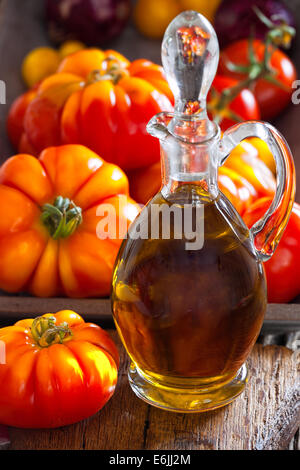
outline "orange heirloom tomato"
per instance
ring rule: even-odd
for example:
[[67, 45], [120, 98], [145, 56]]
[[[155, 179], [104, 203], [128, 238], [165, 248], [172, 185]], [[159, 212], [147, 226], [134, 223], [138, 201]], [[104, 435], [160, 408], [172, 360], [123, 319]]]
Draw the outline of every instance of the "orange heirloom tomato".
[[[119, 247], [129, 225], [138, 213], [140, 207], [128, 197], [128, 179], [120, 168], [106, 162], [95, 153], [83, 146], [75, 145], [47, 148], [38, 159], [28, 154], [19, 154], [7, 160], [0, 168], [0, 288], [10, 292], [27, 291], [37, 296], [47, 297], [61, 295], [76, 297], [104, 296], [109, 294], [113, 266]], [[116, 216], [116, 230], [103, 235], [103, 229], [97, 236], [98, 224], [107, 218], [106, 211], [108, 206]]]
[[248, 139], [243, 141], [235, 147], [226, 161], [225, 160], [224, 166], [233, 170], [248, 181], [255, 189], [257, 191], [258, 197], [265, 197], [274, 195], [276, 187], [276, 181], [273, 173], [259, 156], [258, 151], [252, 144], [250, 139]]
[[247, 139], [247, 140], [257, 152], [257, 158], [258, 158], [264, 162], [267, 167], [271, 170], [274, 175], [276, 174], [276, 166], [274, 158], [266, 142], [258, 138], [254, 137]]
[[103, 329], [93, 323], [85, 323], [81, 316], [71, 310], [63, 310], [53, 314], [49, 313], [35, 319], [24, 319], [11, 326], [0, 329], [0, 340], [5, 346], [5, 363], [0, 363], [0, 424], [26, 428], [53, 428], [74, 423], [93, 415], [103, 407], [113, 394], [116, 386], [119, 357], [115, 344]]
[[[38, 88], [36, 97], [28, 104], [24, 117], [19, 119], [18, 126], [22, 125], [22, 143], [26, 142], [26, 148], [35, 149], [33, 154], [37, 155], [46, 147], [64, 144], [82, 144], [99, 154], [107, 161], [112, 162], [127, 170], [149, 165], [159, 160], [159, 141], [146, 133], [146, 125], [150, 118], [157, 113], [172, 110], [173, 96], [164, 77], [162, 68], [147, 60], [141, 59], [130, 62], [120, 54], [111, 50], [104, 52], [98, 49], [84, 49], [67, 56], [61, 63], [56, 74], [52, 75], [41, 82]], [[8, 129], [10, 138], [14, 144], [21, 142], [21, 138], [14, 132], [14, 127], [11, 123]], [[14, 121], [14, 103], [9, 116], [10, 121]]]
[[218, 184], [221, 191], [230, 201], [241, 216], [250, 204], [257, 199], [258, 195], [256, 190], [248, 180], [238, 174], [235, 170], [223, 166], [219, 168], [218, 177]]

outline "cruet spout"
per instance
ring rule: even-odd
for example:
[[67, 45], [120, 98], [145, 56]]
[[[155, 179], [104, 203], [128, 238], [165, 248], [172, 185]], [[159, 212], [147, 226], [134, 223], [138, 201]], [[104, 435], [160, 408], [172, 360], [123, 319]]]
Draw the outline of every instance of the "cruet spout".
[[148, 123], [146, 128], [148, 133], [154, 137], [155, 137], [163, 141], [168, 137], [170, 136], [170, 133], [168, 129], [168, 126], [173, 117], [173, 113], [161, 112], [153, 117]]

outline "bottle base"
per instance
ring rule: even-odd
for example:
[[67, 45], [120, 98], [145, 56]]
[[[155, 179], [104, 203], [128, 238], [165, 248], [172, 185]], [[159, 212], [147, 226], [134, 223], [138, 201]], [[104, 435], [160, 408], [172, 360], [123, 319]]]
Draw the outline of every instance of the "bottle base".
[[241, 367], [234, 378], [230, 381], [217, 386], [212, 383], [197, 387], [189, 388], [185, 387], [183, 388], [166, 385], [152, 381], [132, 362], [128, 374], [129, 382], [132, 389], [137, 396], [149, 404], [165, 410], [182, 413], [204, 412], [222, 407], [232, 402], [236, 397], [242, 393], [248, 380], [248, 372], [245, 364]]

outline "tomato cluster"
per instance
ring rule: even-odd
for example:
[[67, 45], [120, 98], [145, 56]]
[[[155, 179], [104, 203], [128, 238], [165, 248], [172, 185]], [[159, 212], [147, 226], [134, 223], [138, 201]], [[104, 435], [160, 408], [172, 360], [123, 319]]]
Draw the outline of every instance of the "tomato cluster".
[[265, 43], [260, 40], [243, 39], [235, 42], [226, 47], [221, 53], [218, 73], [213, 83], [209, 98], [209, 109], [211, 114], [219, 123], [222, 129], [225, 130], [236, 122], [247, 120], [269, 120], [274, 118], [290, 103], [293, 90], [293, 83], [297, 78], [295, 66], [289, 57], [279, 49]]

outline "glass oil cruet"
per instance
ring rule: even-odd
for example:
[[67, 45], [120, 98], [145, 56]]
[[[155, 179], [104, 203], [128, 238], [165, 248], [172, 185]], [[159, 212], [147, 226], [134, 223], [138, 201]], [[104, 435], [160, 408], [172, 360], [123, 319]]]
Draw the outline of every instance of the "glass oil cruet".
[[[267, 304], [265, 276], [262, 263], [271, 257], [283, 233], [294, 201], [295, 183], [293, 159], [287, 143], [275, 128], [266, 123], [252, 121], [234, 125], [221, 136], [219, 127], [207, 118], [206, 97], [217, 69], [219, 54], [218, 42], [214, 29], [205, 17], [194, 11], [186, 11], [177, 16], [166, 29], [162, 45], [162, 60], [166, 76], [175, 98], [174, 113], [161, 113], [153, 117], [147, 127], [148, 133], [160, 139], [163, 180], [161, 190], [143, 209], [132, 225], [120, 249], [113, 276], [112, 305], [115, 323], [123, 343], [132, 361], [129, 372], [129, 382], [136, 395], [151, 404], [164, 409], [181, 412], [199, 412], [220, 407], [233, 401], [243, 390], [247, 381], [247, 370], [245, 362], [260, 332]], [[266, 214], [249, 230], [226, 197], [218, 189], [217, 172], [235, 146], [249, 136], [259, 137], [267, 143], [277, 164], [277, 187], [273, 202]], [[184, 221], [189, 221], [189, 229], [185, 230]]]

